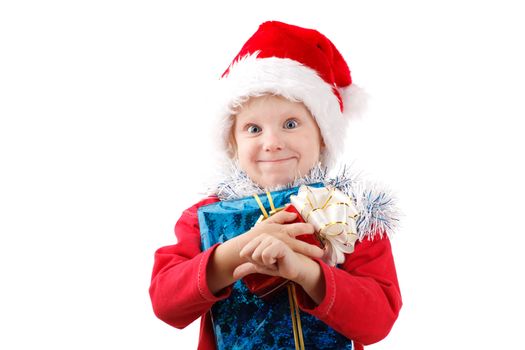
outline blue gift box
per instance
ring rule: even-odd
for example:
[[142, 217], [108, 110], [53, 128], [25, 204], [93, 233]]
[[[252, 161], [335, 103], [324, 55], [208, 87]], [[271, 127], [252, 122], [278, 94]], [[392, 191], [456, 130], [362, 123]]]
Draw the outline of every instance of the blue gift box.
[[[230, 297], [215, 304], [210, 310], [218, 350], [244, 349], [353, 349], [352, 341], [340, 334], [312, 315], [300, 311], [297, 307], [292, 283], [280, 290], [269, 300], [263, 299], [251, 293], [241, 280], [234, 283]], [[217, 243], [224, 242], [251, 229], [260, 218], [262, 211], [255, 197], [246, 197], [241, 199], [218, 202], [200, 207], [198, 213], [201, 236], [201, 247], [204, 251]], [[290, 196], [298, 193], [298, 187], [258, 196], [262, 205], [269, 211], [274, 206], [278, 208], [288, 205]], [[313, 184], [315, 188], [323, 184]]]

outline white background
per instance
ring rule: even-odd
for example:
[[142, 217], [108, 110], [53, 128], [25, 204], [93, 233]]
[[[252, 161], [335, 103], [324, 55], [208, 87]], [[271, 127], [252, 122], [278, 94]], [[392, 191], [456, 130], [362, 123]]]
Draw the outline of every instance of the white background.
[[219, 77], [243, 44], [262, 21], [274, 19], [320, 30], [334, 42], [348, 61], [355, 82], [371, 94], [369, 114], [351, 125], [347, 157], [371, 179], [385, 184], [396, 193], [405, 216], [392, 243], [405, 305], [389, 337], [368, 349], [520, 349], [525, 308], [523, 280], [524, 206], [523, 136], [525, 63], [523, 11], [512, 1], [399, 1], [293, 2], [289, 1], [231, 2], [115, 1], [3, 1], [0, 6], [0, 309], [1, 349], [51, 348], [56, 349], [196, 349], [198, 321], [182, 331], [169, 327], [154, 317], [147, 292], [155, 249], [175, 242], [173, 227], [182, 210], [200, 198], [207, 160], [206, 128], [208, 124], [205, 94], [209, 82]]

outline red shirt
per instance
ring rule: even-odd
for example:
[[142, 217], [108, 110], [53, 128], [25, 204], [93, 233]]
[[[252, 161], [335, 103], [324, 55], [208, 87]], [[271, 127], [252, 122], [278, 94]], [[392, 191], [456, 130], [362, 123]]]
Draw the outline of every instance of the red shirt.
[[[389, 239], [383, 234], [383, 238], [367, 239], [356, 243], [354, 252], [347, 255], [344, 263], [337, 268], [318, 260], [323, 272], [326, 287], [324, 300], [317, 306], [301, 288], [297, 288], [298, 303], [301, 310], [313, 315], [340, 333], [353, 340], [357, 349], [363, 349], [363, 345], [375, 343], [387, 336], [397, 318], [402, 302]], [[199, 206], [219, 201], [217, 197], [208, 197], [183, 212], [175, 227], [175, 233], [178, 240], [177, 244], [160, 248], [156, 251], [150, 290], [150, 294], [154, 311], [157, 317], [176, 328], [182, 329], [201, 316], [200, 336], [198, 349], [207, 350], [216, 349], [210, 316], [208, 311], [215, 302], [228, 297], [231, 291], [231, 287], [226, 288], [217, 295], [212, 294], [207, 285], [206, 268], [210, 256], [217, 245], [203, 252], [200, 248], [200, 234], [197, 213]]]

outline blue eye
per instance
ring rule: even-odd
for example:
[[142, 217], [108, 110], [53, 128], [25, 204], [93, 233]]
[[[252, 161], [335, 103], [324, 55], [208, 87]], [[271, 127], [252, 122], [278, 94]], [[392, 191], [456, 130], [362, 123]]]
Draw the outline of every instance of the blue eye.
[[284, 128], [287, 129], [293, 129], [297, 127], [298, 126], [298, 122], [294, 119], [288, 119], [284, 124]]
[[252, 133], [253, 134], [261, 132], [261, 128], [259, 126], [252, 124], [253, 125], [249, 125], [247, 129], [248, 133]]

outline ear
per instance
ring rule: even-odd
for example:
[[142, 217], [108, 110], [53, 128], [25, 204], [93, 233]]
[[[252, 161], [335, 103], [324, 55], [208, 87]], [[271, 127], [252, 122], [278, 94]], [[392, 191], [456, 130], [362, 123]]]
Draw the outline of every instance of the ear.
[[238, 152], [237, 145], [234, 133], [234, 128], [235, 124], [234, 124], [231, 129], [228, 141], [228, 147], [227, 152], [228, 156], [232, 159], [236, 159], [238, 156]]
[[236, 145], [229, 144], [227, 151], [228, 156], [233, 160], [233, 159], [237, 159], [238, 157], [237, 149]]
[[320, 153], [321, 153], [325, 150], [326, 146], [325, 141], [324, 143], [324, 139], [321, 134], [322, 133], [319, 133], [320, 137]]

